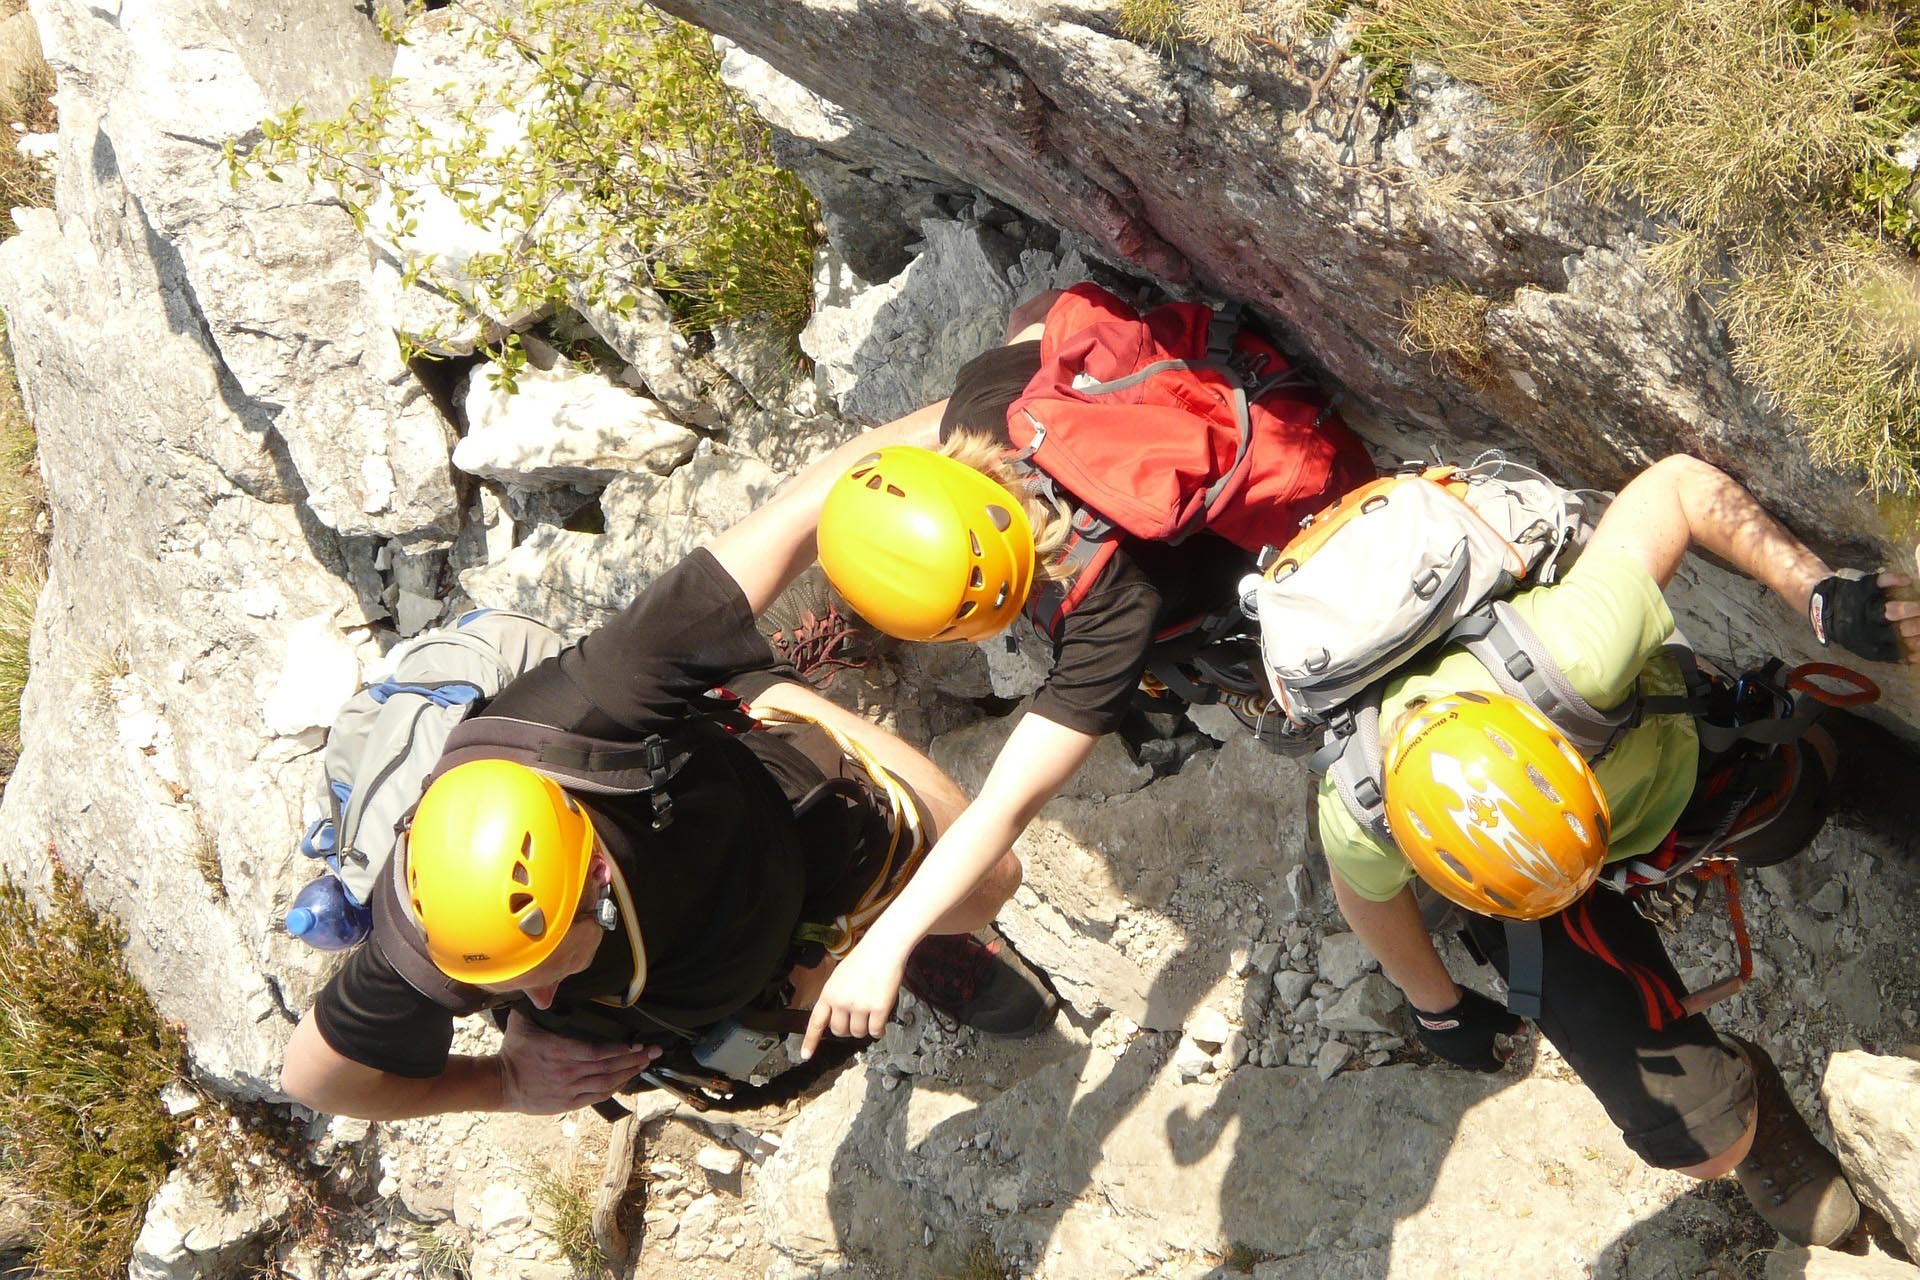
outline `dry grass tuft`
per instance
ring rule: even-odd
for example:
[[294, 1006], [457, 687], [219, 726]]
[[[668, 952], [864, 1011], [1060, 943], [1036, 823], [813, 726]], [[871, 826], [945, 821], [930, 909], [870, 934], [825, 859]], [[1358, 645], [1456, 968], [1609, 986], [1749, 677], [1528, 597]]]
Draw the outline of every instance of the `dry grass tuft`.
[[1482, 384], [1493, 376], [1486, 336], [1486, 320], [1494, 301], [1454, 280], [1416, 292], [1404, 306], [1401, 342], [1408, 351], [1427, 355], [1438, 365], [1475, 384]]
[[1185, 5], [1179, 0], [1122, 0], [1118, 17], [1118, 26], [1122, 36], [1164, 55], [1170, 53], [1186, 33], [1185, 24]]
[[[10, 128], [0, 133], [0, 240], [12, 235], [16, 228], [3, 211], [21, 206], [50, 207], [53, 200], [53, 178], [51, 166], [21, 154], [14, 131]], [[45, 62], [37, 60], [22, 70], [11, 85], [0, 85], [0, 125], [19, 125], [24, 133], [46, 133], [54, 131], [57, 123], [52, 101], [56, 78]]]
[[541, 1211], [539, 1228], [562, 1254], [577, 1277], [595, 1277], [610, 1275], [608, 1260], [599, 1248], [592, 1227], [593, 1208], [598, 1182], [596, 1173], [582, 1165], [564, 1169], [541, 1165], [532, 1170], [530, 1193], [534, 1203]]
[[1723, 309], [1735, 340], [1734, 366], [1807, 427], [1813, 458], [1825, 465], [1862, 470], [1873, 489], [1913, 493], [1920, 482], [1920, 361], [1915, 358], [1920, 342], [1920, 283], [1912, 260], [1860, 234], [1836, 234], [1799, 246], [1767, 262], [1749, 264], [1742, 277], [1731, 284]]

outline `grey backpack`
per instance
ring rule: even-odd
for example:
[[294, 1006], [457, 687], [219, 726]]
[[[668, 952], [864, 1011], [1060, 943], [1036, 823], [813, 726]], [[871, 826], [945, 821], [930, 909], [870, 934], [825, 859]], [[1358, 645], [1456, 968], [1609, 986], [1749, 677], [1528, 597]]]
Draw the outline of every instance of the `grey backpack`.
[[299, 845], [303, 854], [325, 859], [357, 905], [368, 905], [376, 877], [391, 855], [404, 817], [413, 809], [453, 730], [512, 680], [563, 650], [566, 642], [556, 631], [532, 617], [507, 611], [484, 609], [468, 612], [450, 627], [428, 632], [401, 647], [390, 675], [361, 689], [345, 703], [332, 725], [323, 756], [326, 814], [311, 825]]
[[1589, 501], [1521, 464], [1491, 454], [1469, 467], [1410, 467], [1353, 491], [1311, 521], [1268, 567], [1255, 592], [1265, 670], [1284, 719], [1283, 736], [1298, 741], [1318, 732], [1323, 742], [1308, 762], [1316, 773], [1329, 773], [1355, 819], [1387, 841], [1378, 726], [1381, 688], [1394, 671], [1427, 650], [1457, 643], [1480, 659], [1507, 693], [1535, 705], [1590, 759], [1604, 752], [1621, 730], [1648, 710], [1634, 701], [1602, 713], [1575, 692], [1541, 642], [1505, 600], [1518, 586], [1549, 583], [1568, 565], [1589, 532]]

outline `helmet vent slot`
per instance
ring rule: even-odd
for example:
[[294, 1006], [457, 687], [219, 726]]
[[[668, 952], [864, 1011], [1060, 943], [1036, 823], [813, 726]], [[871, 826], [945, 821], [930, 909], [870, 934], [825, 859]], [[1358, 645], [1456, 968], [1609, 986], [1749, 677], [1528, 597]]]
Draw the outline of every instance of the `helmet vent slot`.
[[540, 908], [536, 907], [517, 921], [520, 930], [528, 937], [535, 939], [543, 937], [546, 931], [546, 925], [544, 913]]
[[1574, 834], [1575, 838], [1583, 842], [1587, 842], [1589, 838], [1588, 828], [1573, 812], [1563, 810], [1563, 816], [1567, 824]]
[[978, 557], [983, 556], [983, 549], [981, 544], [977, 535], [969, 530], [969, 537], [972, 555]]
[[[1485, 735], [1500, 752], [1510, 760], [1518, 760], [1518, 753], [1511, 743], [1498, 733], [1490, 729], [1484, 729]], [[1537, 772], [1529, 765], [1529, 772], [1537, 777]]]
[[531, 894], [517, 892], [510, 895], [508, 902], [509, 911], [516, 915], [534, 903], [534, 898]]
[[906, 495], [904, 491], [896, 486], [889, 484], [886, 487], [886, 492], [891, 496], [903, 499]]
[[972, 569], [970, 577], [970, 585], [973, 590], [979, 590], [983, 588], [984, 584], [984, 576], [980, 567], [976, 564]]
[[1516, 904], [1509, 898], [1489, 886], [1482, 886], [1482, 890], [1486, 893], [1487, 897], [1499, 906], [1510, 911], [1516, 909]]
[[1471, 870], [1457, 858], [1444, 848], [1437, 848], [1435, 852], [1440, 860], [1457, 876], [1465, 883], [1471, 885], [1476, 883], [1476, 879]]
[[1012, 523], [1011, 513], [1005, 508], [997, 504], [988, 504], [986, 508], [987, 513], [998, 531], [1005, 532], [1009, 529]]
[[994, 607], [997, 610], [1003, 607], [1007, 602], [1011, 589], [1011, 583], [1002, 582], [995, 600]]
[[521, 849], [521, 858], [526, 859], [532, 858], [534, 842], [532, 834], [529, 830], [523, 834]]
[[871, 474], [866, 481], [865, 487], [870, 490], [877, 490], [881, 489], [885, 482], [881, 476], [877, 474]]
[[515, 882], [522, 885], [530, 885], [531, 881], [530, 871], [524, 861], [516, 860], [513, 870], [512, 875]]
[[969, 616], [974, 610], [976, 606], [976, 601], [969, 600], [962, 603], [954, 616], [954, 621], [957, 622], [962, 620]]
[[1539, 793], [1550, 802], [1557, 804], [1562, 802], [1560, 796], [1542, 772], [1533, 764], [1529, 762], [1526, 767], [1528, 779]]

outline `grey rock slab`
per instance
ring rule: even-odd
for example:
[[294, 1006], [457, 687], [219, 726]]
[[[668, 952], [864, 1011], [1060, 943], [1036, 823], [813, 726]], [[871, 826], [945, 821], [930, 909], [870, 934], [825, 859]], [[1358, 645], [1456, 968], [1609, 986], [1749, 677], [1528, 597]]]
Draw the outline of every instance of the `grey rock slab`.
[[[1240, 1241], [1268, 1255], [1280, 1276], [1426, 1277], [1476, 1273], [1497, 1246], [1505, 1273], [1585, 1279], [1594, 1260], [1630, 1238], [1642, 1257], [1687, 1250], [1689, 1223], [1663, 1220], [1659, 1208], [1685, 1196], [1689, 1183], [1639, 1166], [1581, 1086], [1539, 1079], [1488, 1082], [1458, 1072], [1389, 1067], [1318, 1081], [1309, 1070], [1243, 1068], [1217, 1083], [1183, 1083], [1176, 1067], [1141, 1045], [1114, 1059], [1100, 1052], [1052, 1062], [995, 1091], [927, 1078], [887, 1092], [867, 1073], [849, 1072], [800, 1116], [761, 1173], [761, 1221], [770, 1243], [803, 1268], [843, 1255], [872, 1274], [932, 1280], [943, 1266], [901, 1222], [926, 1223], [939, 1239], [993, 1238], [1004, 1250], [1044, 1256], [1056, 1280], [1163, 1273], [1166, 1258]], [[966, 1145], [984, 1128], [994, 1135], [989, 1153]], [[1490, 1207], [1487, 1187], [1504, 1189]]]
[[207, 3], [128, 6], [112, 14], [62, 0], [48, 0], [38, 13], [48, 58], [62, 74], [61, 213], [66, 220], [96, 199], [118, 199], [118, 217], [168, 286], [171, 325], [216, 356], [220, 404], [281, 442], [311, 510], [327, 526], [349, 535], [450, 533], [458, 518], [447, 454], [451, 431], [403, 361], [393, 332], [371, 320], [366, 244], [337, 200], [298, 181], [244, 180], [236, 191], [220, 178], [218, 156], [223, 142], [247, 137], [264, 117], [297, 101], [317, 116], [336, 111], [373, 76], [388, 69], [392, 55], [367, 13], [340, 2], [271, 14]]
[[803, 349], [813, 358], [821, 384], [846, 418], [863, 423], [885, 422], [946, 397], [962, 363], [1002, 343], [1007, 316], [1016, 303], [1058, 283], [1070, 283], [1086, 276], [1086, 265], [1070, 253], [1064, 262], [1040, 250], [1022, 249], [988, 226], [969, 222], [931, 219], [921, 227], [927, 245], [900, 274], [883, 284], [857, 292], [846, 306], [818, 308], [800, 337]]
[[743, 455], [715, 451], [698, 454], [690, 464], [665, 477], [631, 473], [614, 481], [599, 497], [606, 533], [571, 532], [548, 524], [535, 529], [500, 561], [467, 570], [460, 575], [461, 587], [476, 603], [534, 613], [566, 631], [579, 632], [606, 620], [651, 581], [697, 547], [759, 507], [778, 488], [781, 478], [759, 461]]
[[1347, 988], [1363, 975], [1378, 968], [1378, 962], [1364, 941], [1351, 931], [1327, 935], [1320, 940], [1318, 967], [1319, 976], [1337, 988]]
[[199, 1280], [203, 1277], [239, 1274], [263, 1253], [269, 1233], [275, 1230], [290, 1206], [285, 1191], [252, 1185], [234, 1193], [214, 1188], [185, 1170], [174, 1170], [148, 1204], [127, 1271], [129, 1280]]
[[1859, 1050], [1832, 1054], [1821, 1084], [1837, 1150], [1859, 1197], [1886, 1218], [1909, 1253], [1920, 1257], [1920, 1060], [1873, 1055]]
[[1369, 973], [1339, 994], [1320, 1015], [1319, 1023], [1329, 1031], [1389, 1033], [1399, 1030], [1405, 1001], [1397, 987], [1381, 973]]
[[1769, 1253], [1765, 1266], [1765, 1280], [1920, 1280], [1920, 1268], [1904, 1263], [1870, 1247], [1867, 1255], [1858, 1257], [1833, 1250], [1782, 1245]]
[[663, 411], [659, 403], [622, 388], [604, 375], [551, 356], [551, 368], [526, 368], [517, 377], [514, 391], [493, 384], [488, 365], [477, 365], [468, 375], [459, 401], [467, 420], [467, 433], [452, 450], [452, 464], [466, 473], [524, 488], [603, 487], [623, 474], [646, 471], [664, 477], [690, 459], [701, 437]]

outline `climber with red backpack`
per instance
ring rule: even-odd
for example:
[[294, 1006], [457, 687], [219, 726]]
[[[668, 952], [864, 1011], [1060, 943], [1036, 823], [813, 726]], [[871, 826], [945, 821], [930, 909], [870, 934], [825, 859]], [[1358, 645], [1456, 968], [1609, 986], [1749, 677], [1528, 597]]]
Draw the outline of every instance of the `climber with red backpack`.
[[1235, 678], [1227, 640], [1244, 640], [1239, 679], [1257, 650], [1237, 592], [1262, 547], [1288, 541], [1303, 516], [1375, 473], [1366, 449], [1265, 338], [1231, 311], [1178, 302], [1139, 313], [1100, 287], [1083, 284], [1017, 306], [1004, 344], [962, 368], [950, 398], [851, 441], [810, 468], [771, 504], [790, 513], [793, 540], [774, 549], [796, 574], [816, 552], [825, 574], [855, 612], [881, 631], [906, 640], [984, 641], [1027, 614], [1051, 649], [1050, 669], [972, 802], [940, 838], [915, 882], [827, 982], [806, 1036], [877, 1034], [893, 1006], [907, 955], [932, 920], [1010, 849], [1030, 820], [1125, 717], [1146, 676], [1191, 697], [1210, 698]]
[[[1834, 1157], [1815, 1139], [1760, 1045], [1716, 1033], [1702, 1011], [1739, 980], [1689, 994], [1637, 899], [1673, 876], [1716, 874], [1737, 905], [1732, 868], [1776, 863], [1799, 852], [1822, 827], [1835, 763], [1832, 739], [1813, 722], [1824, 704], [1861, 701], [1875, 691], [1866, 676], [1829, 664], [1760, 667], [1733, 681], [1707, 673], [1677, 637], [1662, 592], [1691, 546], [1764, 584], [1810, 622], [1817, 640], [1878, 662], [1920, 662], [1920, 603], [1888, 597], [1912, 585], [1903, 573], [1836, 574], [1729, 477], [1701, 460], [1675, 455], [1626, 484], [1580, 547], [1579, 498], [1509, 465], [1441, 469], [1378, 480], [1318, 516], [1270, 565], [1258, 591], [1267, 671], [1290, 726], [1322, 732], [1317, 825], [1342, 913], [1410, 1003], [1419, 1039], [1439, 1057], [1474, 1070], [1497, 1071], [1506, 1057], [1502, 1039], [1532, 1019], [1602, 1103], [1631, 1149], [1649, 1164], [1706, 1179], [1734, 1171], [1762, 1218], [1800, 1244], [1830, 1245], [1854, 1230], [1859, 1207]], [[1415, 884], [1465, 910], [1465, 940], [1508, 981], [1507, 1006], [1456, 982], [1433, 944]], [[1334, 617], [1320, 603], [1329, 584], [1360, 580], [1371, 589]]]

